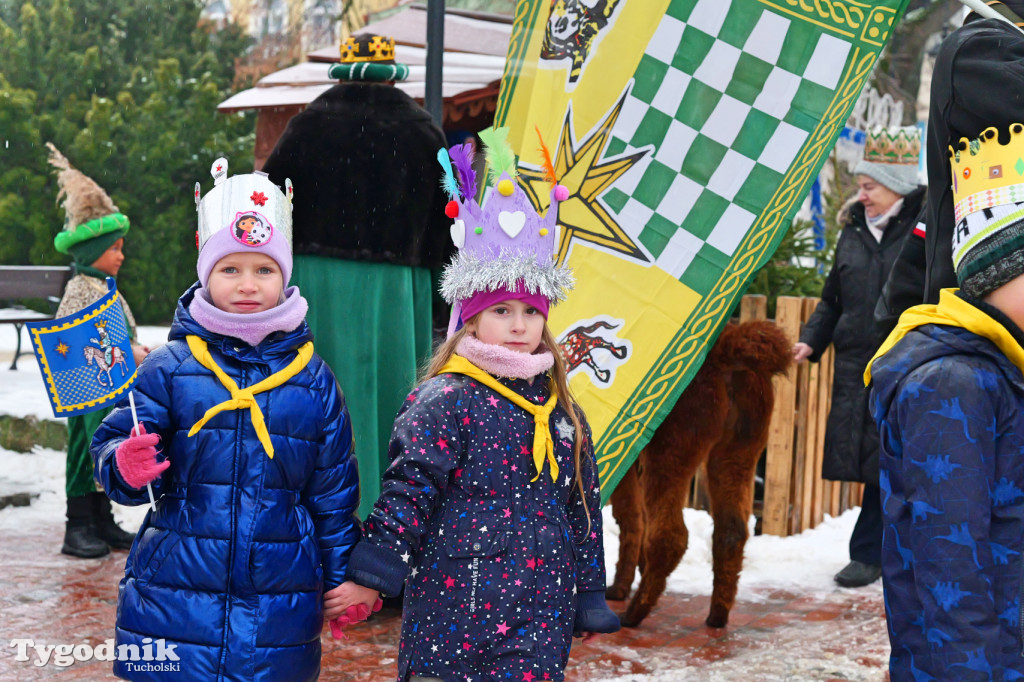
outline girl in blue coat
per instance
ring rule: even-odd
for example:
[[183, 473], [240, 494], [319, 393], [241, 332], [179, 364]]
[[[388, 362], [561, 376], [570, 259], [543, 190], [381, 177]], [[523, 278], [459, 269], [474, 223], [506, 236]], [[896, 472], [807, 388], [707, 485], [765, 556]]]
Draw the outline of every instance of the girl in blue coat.
[[[332, 372], [313, 352], [312, 335], [304, 319], [308, 306], [295, 287], [284, 289], [291, 272], [291, 184], [286, 182], [288, 197], [262, 174], [226, 176], [226, 161], [218, 159], [213, 168], [216, 185], [199, 204], [199, 281], [180, 298], [167, 344], [153, 353], [141, 367], [134, 389], [139, 427], [133, 431], [133, 415], [124, 402], [99, 427], [92, 444], [96, 475], [108, 495], [120, 504], [148, 504], [147, 483], [156, 497], [156, 508], [147, 515], [128, 558], [117, 610], [115, 675], [126, 679], [263, 680], [316, 680], [319, 674], [324, 590], [343, 583], [349, 552], [358, 538], [358, 481], [347, 409]], [[158, 660], [139, 660], [136, 650], [144, 656], [148, 648]]]
[[604, 602], [605, 578], [599, 483], [589, 429], [569, 390], [565, 366], [546, 322], [549, 305], [562, 299], [573, 278], [552, 260], [557, 203], [567, 195], [564, 187], [553, 188], [551, 208], [539, 218], [513, 180], [514, 169], [506, 168], [484, 208], [477, 206], [468, 149], [458, 147], [449, 152], [461, 179], [447, 214], [455, 219], [452, 234], [460, 251], [445, 272], [441, 291], [454, 306], [448, 341], [437, 350], [424, 380], [409, 396], [395, 423], [382, 491], [349, 562], [346, 584], [327, 594], [327, 618], [355, 605], [365, 612], [379, 592], [390, 597], [405, 587], [402, 637], [398, 665], [398, 680], [563, 680], [573, 635], [616, 631], [620, 623]]

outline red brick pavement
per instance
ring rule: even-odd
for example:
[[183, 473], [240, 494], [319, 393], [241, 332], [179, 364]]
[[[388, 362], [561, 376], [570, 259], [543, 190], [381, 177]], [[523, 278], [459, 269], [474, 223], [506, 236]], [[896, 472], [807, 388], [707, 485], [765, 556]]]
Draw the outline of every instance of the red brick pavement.
[[[841, 590], [815, 597], [771, 590], [737, 604], [727, 629], [716, 630], [704, 627], [709, 598], [667, 593], [642, 627], [596, 638], [591, 642], [574, 646], [566, 676], [567, 682], [594, 682], [611, 679], [636, 680], [888, 680], [885, 670], [888, 653], [881, 593], [876, 587], [867, 591]], [[99, 560], [75, 560], [58, 554], [61, 527], [56, 525], [47, 533], [8, 532], [0, 536], [0, 680], [93, 680], [110, 678], [110, 663], [98, 661], [78, 662], [66, 668], [15, 661], [16, 650], [8, 645], [13, 638], [32, 638], [36, 643], [97, 645], [113, 635], [117, 585], [127, 553], [119, 552]], [[323, 679], [344, 682], [363, 682], [393, 679], [400, 622], [398, 612], [384, 612], [348, 633], [349, 639], [339, 643], [324, 635]], [[622, 603], [612, 603], [614, 609], [622, 611]]]

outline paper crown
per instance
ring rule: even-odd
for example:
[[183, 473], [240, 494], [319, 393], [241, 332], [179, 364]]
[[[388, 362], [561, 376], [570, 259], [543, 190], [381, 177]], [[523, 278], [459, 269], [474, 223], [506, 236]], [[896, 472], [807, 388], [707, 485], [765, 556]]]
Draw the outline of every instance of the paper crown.
[[539, 215], [515, 180], [517, 174], [515, 156], [506, 141], [508, 128], [483, 130], [479, 135], [487, 146], [487, 161], [496, 180], [482, 207], [476, 201], [477, 185], [473, 162], [473, 145], [469, 143], [439, 150], [438, 159], [444, 170], [442, 183], [451, 200], [446, 207], [446, 215], [454, 221], [450, 229], [453, 241], [459, 250], [445, 269], [441, 282], [441, 294], [450, 305], [465, 300], [477, 293], [504, 287], [511, 290], [520, 285], [528, 293], [540, 293], [552, 303], [562, 302], [573, 285], [573, 277], [568, 268], [556, 265], [554, 254], [556, 241], [558, 203], [569, 195], [566, 188], [555, 183], [553, 169], [548, 172], [552, 185], [550, 206], [543, 216]]
[[214, 188], [201, 198], [200, 182], [195, 184], [195, 197], [198, 214], [197, 247], [201, 250], [203, 246], [214, 233], [229, 226], [236, 230], [236, 238], [255, 246], [269, 239], [272, 232], [282, 235], [291, 250], [292, 244], [292, 207], [293, 189], [290, 179], [285, 180], [285, 193], [261, 171], [227, 178], [228, 164], [226, 158], [218, 158], [212, 163], [211, 170], [215, 183]]
[[366, 33], [348, 37], [340, 45], [340, 57], [342, 63], [369, 62], [393, 62], [395, 57], [395, 43], [393, 38]]
[[916, 127], [901, 127], [899, 128], [878, 128], [867, 133], [863, 160], [872, 163], [908, 165], [918, 165], [920, 156], [920, 133]]
[[1005, 146], [998, 141], [998, 128], [990, 127], [983, 131], [978, 139], [970, 140], [962, 137], [956, 147], [949, 147], [956, 222], [953, 239], [953, 263], [958, 269], [965, 254], [994, 233], [1024, 218], [1024, 207], [1015, 206], [1019, 202], [1024, 202], [1024, 124], [1016, 123], [1009, 126], [1010, 138]]
[[393, 38], [371, 34], [360, 34], [344, 40], [340, 46], [341, 63], [333, 64], [328, 68], [328, 77], [332, 79], [376, 82], [407, 80], [409, 73], [408, 65], [395, 63], [395, 46]]

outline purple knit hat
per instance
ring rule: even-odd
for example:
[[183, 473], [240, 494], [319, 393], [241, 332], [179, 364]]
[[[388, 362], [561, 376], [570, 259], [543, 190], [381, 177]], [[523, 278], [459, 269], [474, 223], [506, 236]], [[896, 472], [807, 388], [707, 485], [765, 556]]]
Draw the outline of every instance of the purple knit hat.
[[281, 268], [284, 288], [288, 286], [292, 269], [292, 230], [291, 201], [293, 192], [290, 180], [286, 180], [286, 195], [262, 172], [227, 177], [227, 161], [221, 157], [215, 161], [211, 169], [215, 182], [215, 187], [200, 200], [200, 186], [197, 182], [195, 193], [199, 218], [197, 245], [200, 251], [197, 263], [198, 278], [204, 289], [215, 264], [226, 256], [236, 253], [262, 253], [273, 259]]

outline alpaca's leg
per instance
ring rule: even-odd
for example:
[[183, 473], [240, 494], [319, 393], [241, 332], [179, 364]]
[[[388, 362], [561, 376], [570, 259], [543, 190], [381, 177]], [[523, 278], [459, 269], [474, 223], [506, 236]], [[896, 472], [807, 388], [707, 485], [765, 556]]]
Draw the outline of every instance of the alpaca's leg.
[[748, 537], [748, 520], [752, 512], [753, 486], [757, 463], [764, 443], [736, 443], [727, 441], [716, 446], [710, 454], [707, 466], [709, 492], [714, 522], [712, 546], [714, 581], [710, 610], [706, 623], [709, 627], [723, 627], [727, 624], [730, 611], [734, 605], [743, 558], [744, 547]]
[[[622, 619], [622, 624], [628, 627], [638, 626], [650, 612], [664, 591], [668, 575], [673, 571], [685, 552], [688, 542], [688, 533], [683, 521], [682, 509], [691, 481], [704, 453], [697, 451], [657, 453], [649, 445], [647, 462], [640, 479], [644, 497], [645, 525], [640, 560], [641, 582]], [[682, 462], [683, 457], [691, 458]]]
[[623, 600], [628, 597], [635, 574], [643, 535], [643, 495], [637, 472], [639, 466], [639, 461], [629, 468], [611, 496], [612, 513], [619, 527], [619, 556], [613, 584], [607, 589], [606, 598], [613, 600]]

